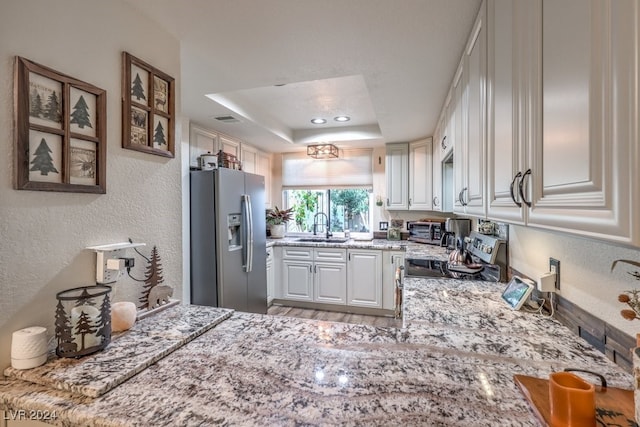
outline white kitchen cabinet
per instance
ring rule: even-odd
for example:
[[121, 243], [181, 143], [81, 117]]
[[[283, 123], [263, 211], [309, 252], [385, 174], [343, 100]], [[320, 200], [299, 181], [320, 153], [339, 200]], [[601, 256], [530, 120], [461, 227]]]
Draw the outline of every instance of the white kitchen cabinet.
[[267, 305], [270, 306], [275, 296], [275, 279], [274, 256], [274, 251], [272, 246], [266, 249], [267, 256], [266, 257], [266, 265], [267, 287]]
[[225, 153], [230, 154], [236, 156], [237, 160], [241, 158], [241, 151], [240, 153], [241, 142], [233, 138], [223, 134], [220, 134], [218, 139], [219, 143], [218, 148]]
[[387, 144], [386, 153], [387, 203], [386, 210], [432, 210], [432, 170], [432, 137], [426, 139], [409, 143], [399, 143]]
[[338, 263], [316, 262], [314, 266], [314, 302], [337, 304], [343, 305], [346, 304], [347, 274], [347, 266], [343, 263]]
[[189, 163], [190, 167], [198, 167], [198, 158], [200, 155], [209, 153], [216, 154], [218, 150], [218, 134], [192, 124], [190, 124], [189, 155]]
[[[475, 22], [463, 56], [462, 82], [460, 81], [462, 92], [462, 124], [461, 145], [455, 142], [454, 161], [454, 167], [459, 169], [460, 189], [456, 196], [455, 211], [460, 213], [482, 217], [486, 216], [485, 191], [486, 140], [486, 22], [486, 2], [483, 2]], [[457, 151], [458, 145], [462, 150]]]
[[385, 171], [386, 177], [386, 189], [387, 193], [386, 202], [386, 210], [408, 210], [409, 206], [408, 174], [409, 162], [409, 146], [405, 143], [386, 144], [386, 167]]
[[257, 174], [258, 166], [258, 150], [250, 145], [245, 144], [241, 144], [240, 151], [241, 155], [240, 159], [242, 166], [242, 170], [248, 173]]
[[282, 267], [281, 276], [283, 291], [283, 299], [302, 301], [313, 301], [313, 262], [297, 260], [283, 259], [281, 263]]
[[272, 171], [271, 168], [271, 157], [269, 154], [259, 151], [257, 155], [257, 162], [256, 173], [265, 177], [265, 208], [269, 208], [272, 206], [272, 202], [271, 193], [272, 195], [271, 186]]
[[346, 259], [346, 249], [334, 248], [288, 247], [284, 247], [282, 251], [282, 271], [281, 278], [283, 285], [283, 299], [321, 303], [346, 304], [346, 282], [347, 278]]
[[433, 174], [432, 151], [432, 138], [426, 138], [426, 139], [409, 143], [409, 166], [408, 170], [409, 176], [409, 195], [408, 204], [409, 210], [432, 210], [433, 206]]
[[519, 179], [529, 163], [529, 153], [527, 149], [531, 132], [535, 130], [535, 121], [539, 116], [529, 103], [534, 87], [533, 79], [535, 67], [533, 45], [539, 30], [535, 28], [535, 2], [514, 2], [510, 0], [488, 0], [487, 7], [488, 46], [487, 53], [488, 86], [487, 95], [487, 145], [488, 151], [487, 162], [487, 218], [521, 224], [525, 221], [526, 205], [520, 202], [519, 187]]
[[395, 308], [396, 269], [404, 265], [404, 252], [400, 251], [384, 250], [382, 254], [383, 270], [382, 297], [382, 308], [388, 310], [394, 310]]
[[[633, 208], [639, 202], [632, 186], [637, 180], [638, 103], [633, 98], [638, 92], [638, 7], [631, 1], [609, 2], [601, 0], [534, 1], [513, 3], [511, 11], [507, 0], [491, 0], [489, 4], [490, 32], [489, 68], [490, 106], [489, 134], [493, 144], [489, 147], [488, 214], [489, 218], [624, 243], [640, 244], [640, 236], [633, 217]], [[509, 45], [508, 32], [513, 35], [513, 45]]]
[[442, 198], [442, 151], [439, 146], [439, 141], [441, 141], [443, 134], [442, 128], [444, 123], [444, 118], [441, 116], [435, 130], [432, 143], [432, 210], [437, 211], [443, 211]]
[[382, 251], [378, 250], [352, 249], [348, 249], [347, 288], [347, 305], [352, 306], [375, 308], [382, 308]]
[[569, 0], [561, 2], [544, 0], [542, 7], [542, 139], [533, 150], [530, 181], [528, 224], [551, 229], [571, 230], [580, 234], [626, 243], [634, 240], [633, 201], [638, 192], [633, 193], [631, 184], [637, 183], [638, 139], [638, 3], [633, 1]]

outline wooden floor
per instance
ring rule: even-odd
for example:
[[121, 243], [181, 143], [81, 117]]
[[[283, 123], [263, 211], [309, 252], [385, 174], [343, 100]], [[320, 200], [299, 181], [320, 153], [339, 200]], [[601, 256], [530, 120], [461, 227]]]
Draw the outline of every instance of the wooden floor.
[[268, 314], [320, 320], [357, 324], [384, 327], [402, 327], [402, 321], [390, 317], [367, 315], [355, 314], [309, 309], [298, 308], [278, 305], [273, 304], [268, 310]]

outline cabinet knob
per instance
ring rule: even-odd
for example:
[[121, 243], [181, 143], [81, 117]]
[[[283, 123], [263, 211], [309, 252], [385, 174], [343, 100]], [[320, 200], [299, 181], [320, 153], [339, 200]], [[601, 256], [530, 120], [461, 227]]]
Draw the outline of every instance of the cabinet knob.
[[444, 151], [447, 147], [447, 146], [445, 142], [447, 137], [446, 135], [445, 135], [442, 140], [441, 143], [441, 147]]

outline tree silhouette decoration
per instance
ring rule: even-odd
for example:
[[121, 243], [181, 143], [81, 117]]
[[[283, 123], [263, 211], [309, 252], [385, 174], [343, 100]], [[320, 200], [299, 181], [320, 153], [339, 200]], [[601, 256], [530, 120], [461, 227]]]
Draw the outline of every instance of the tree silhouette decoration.
[[131, 95], [137, 97], [135, 98], [139, 101], [141, 99], [146, 100], [146, 97], [144, 93], [144, 87], [143, 87], [141, 79], [138, 73], [136, 73], [136, 76], [133, 82], [131, 89]]
[[96, 335], [102, 337], [102, 344], [110, 342], [111, 338], [111, 311], [110, 300], [108, 295], [104, 295], [100, 309], [100, 313], [98, 319], [98, 323], [96, 333]]
[[57, 96], [54, 90], [48, 98], [45, 108], [44, 112], [44, 116], [50, 120], [57, 122], [61, 121], [60, 103]]
[[31, 95], [30, 110], [30, 116], [35, 117], [41, 117], [43, 110], [42, 100], [40, 96], [34, 88], [34, 90]]
[[162, 267], [160, 263], [160, 257], [156, 246], [154, 246], [152, 250], [151, 257], [146, 269], [142, 295], [139, 300], [141, 304], [139, 306], [140, 309], [148, 308], [149, 304], [149, 294], [152, 288], [164, 282], [162, 274]]
[[164, 134], [164, 129], [161, 122], [158, 122], [158, 123], [155, 129], [154, 138], [154, 142], [155, 142], [159, 145], [166, 145], [166, 138]]
[[92, 128], [90, 120], [90, 115], [88, 111], [89, 108], [85, 101], [83, 96], [81, 95], [73, 108], [75, 110], [71, 114], [71, 118], [70, 123], [76, 124], [79, 128], [84, 129], [85, 126]]
[[96, 327], [93, 323], [89, 315], [82, 310], [81, 311], [74, 333], [81, 335], [81, 346], [80, 351], [85, 350], [85, 336], [88, 334], [93, 334], [97, 331]]
[[67, 353], [73, 353], [77, 351], [77, 346], [72, 335], [71, 326], [65, 310], [61, 300], [58, 300], [58, 303], [56, 307], [55, 320], [55, 337], [57, 341], [56, 354], [61, 357]]
[[31, 162], [32, 166], [30, 171], [40, 171], [41, 175], [47, 176], [50, 172], [53, 173], [59, 173], [53, 164], [53, 160], [50, 154], [52, 152], [44, 138], [42, 138], [40, 143], [34, 154], [34, 158]]

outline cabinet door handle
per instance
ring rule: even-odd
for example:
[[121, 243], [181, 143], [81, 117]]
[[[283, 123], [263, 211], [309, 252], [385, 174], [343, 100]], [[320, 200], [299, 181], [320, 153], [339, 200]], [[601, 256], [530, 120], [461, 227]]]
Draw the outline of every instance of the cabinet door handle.
[[467, 206], [468, 202], [467, 204], [464, 200], [464, 194], [468, 189], [468, 187], [464, 187], [459, 194], [459, 200], [461, 205], [463, 206]]
[[309, 265], [310, 273], [312, 274], [313, 273], [313, 269], [312, 265]]
[[390, 202], [388, 197], [386, 200], [386, 205], [389, 206], [390, 206]]
[[515, 183], [518, 178], [522, 177], [522, 175], [521, 171], [518, 171], [518, 172], [514, 177], [510, 185], [510, 195], [513, 201], [518, 207], [522, 207], [522, 203], [516, 200], [514, 192], [514, 187]]
[[412, 202], [412, 200], [410, 197], [408, 202], [409, 206], [411, 206]]
[[445, 135], [442, 140], [441, 143], [441, 147], [444, 151], [447, 147], [445, 143], [447, 136]]
[[351, 253], [349, 253], [348, 256], [348, 261], [351, 261]]
[[394, 264], [394, 257], [392, 254], [391, 259], [391, 264]]
[[526, 176], [533, 174], [532, 173], [531, 169], [528, 169], [522, 176], [522, 177], [519, 184], [519, 191], [521, 200], [529, 207], [533, 206], [532, 205], [531, 201], [527, 201], [525, 197], [523, 188]]
[[317, 273], [317, 265], [314, 265], [314, 273]]
[[435, 196], [432, 201], [434, 206], [439, 206], [439, 200], [437, 196]]

